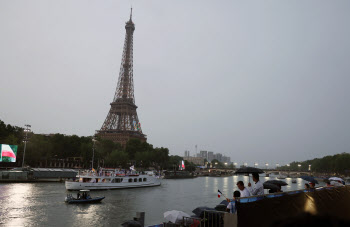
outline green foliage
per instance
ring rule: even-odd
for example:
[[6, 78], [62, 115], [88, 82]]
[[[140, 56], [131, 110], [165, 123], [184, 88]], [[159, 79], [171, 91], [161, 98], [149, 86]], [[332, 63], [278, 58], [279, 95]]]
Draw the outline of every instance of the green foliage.
[[129, 154], [125, 151], [113, 150], [106, 158], [106, 164], [110, 166], [126, 168], [128, 168]]
[[[182, 158], [178, 156], [173, 156], [170, 160], [168, 148], [153, 148], [153, 145], [146, 142], [142, 142], [137, 139], [130, 139], [124, 148], [120, 144], [98, 138], [94, 143], [91, 137], [80, 137], [76, 135], [68, 136], [62, 134], [44, 135], [30, 133], [30, 137], [26, 147], [25, 164], [36, 167], [39, 161], [46, 161], [52, 159], [65, 159], [71, 157], [82, 157], [84, 163], [87, 168], [91, 167], [92, 154], [94, 149], [94, 167], [102, 165], [105, 167], [118, 167], [129, 168], [130, 164], [134, 164], [138, 167], [145, 168], [151, 167], [165, 169], [174, 164], [178, 166]], [[19, 145], [17, 156], [17, 163], [21, 163], [24, 148], [23, 137], [24, 133], [23, 128], [7, 125], [0, 119], [0, 143], [7, 144]]]
[[183, 158], [179, 156], [175, 155], [176, 156], [170, 156], [168, 161], [166, 167], [168, 170], [172, 170], [176, 169], [177, 170]]
[[150, 167], [152, 165], [155, 158], [155, 152], [153, 151], [145, 151], [143, 152], [138, 152], [135, 154], [135, 158], [136, 164], [137, 166], [143, 169], [146, 168]]
[[189, 162], [186, 160], [184, 161], [185, 167], [185, 169], [188, 171], [195, 171], [196, 167], [196, 166], [193, 162]]
[[225, 168], [226, 166], [221, 162], [216, 159], [213, 159], [211, 162], [212, 166], [218, 168]]
[[233, 169], [235, 168], [235, 166], [232, 162], [228, 167], [228, 168]]
[[[340, 153], [342, 154], [338, 154], [331, 156], [326, 156], [322, 158], [318, 158], [301, 162], [292, 162], [289, 167], [287, 166], [283, 166], [277, 169], [285, 170], [296, 171], [308, 171], [309, 167], [310, 164], [311, 166], [311, 171], [318, 172], [339, 173], [349, 173], [350, 171], [350, 154], [348, 153]], [[300, 163], [300, 167], [298, 166]]]
[[16, 145], [20, 144], [23, 139], [23, 128], [22, 128], [15, 126], [11, 126], [10, 124], [6, 125], [3, 121], [0, 120], [0, 143], [3, 144], [7, 144]]

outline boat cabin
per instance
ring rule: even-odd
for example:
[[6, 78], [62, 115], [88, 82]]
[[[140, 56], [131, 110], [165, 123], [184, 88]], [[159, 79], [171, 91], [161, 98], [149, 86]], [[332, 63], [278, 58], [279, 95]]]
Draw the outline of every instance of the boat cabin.
[[90, 190], [80, 190], [77, 194], [77, 199], [91, 199], [90, 193], [89, 195]]

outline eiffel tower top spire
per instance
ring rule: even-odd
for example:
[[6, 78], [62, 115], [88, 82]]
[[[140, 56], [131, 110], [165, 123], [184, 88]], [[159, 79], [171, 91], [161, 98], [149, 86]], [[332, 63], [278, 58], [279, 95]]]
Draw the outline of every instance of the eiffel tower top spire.
[[130, 21], [132, 21], [132, 6], [131, 8], [130, 17]]

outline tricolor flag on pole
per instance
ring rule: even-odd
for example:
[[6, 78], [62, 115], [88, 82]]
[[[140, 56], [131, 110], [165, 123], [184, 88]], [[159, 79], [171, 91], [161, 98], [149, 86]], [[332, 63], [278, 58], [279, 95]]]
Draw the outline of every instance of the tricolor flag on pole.
[[182, 170], [186, 169], [185, 168], [184, 160], [182, 160]]
[[17, 150], [18, 145], [14, 145], [0, 144], [0, 162], [16, 162]]
[[220, 198], [222, 194], [220, 190], [218, 190], [218, 198]]

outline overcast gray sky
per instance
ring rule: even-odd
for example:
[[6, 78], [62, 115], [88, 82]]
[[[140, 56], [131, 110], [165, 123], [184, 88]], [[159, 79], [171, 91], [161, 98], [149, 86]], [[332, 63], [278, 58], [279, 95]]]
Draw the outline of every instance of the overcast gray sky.
[[199, 149], [219, 152], [229, 156], [236, 162], [280, 163], [284, 164], [294, 160], [303, 160], [350, 151], [350, 128], [349, 88], [350, 82], [350, 1], [301, 0], [297, 1], [277, 0], [272, 1], [154, 0], [141, 1], [41, 0], [0, 0], [0, 119], [14, 125], [31, 124], [34, 133], [60, 133], [84, 136], [91, 135], [100, 128], [109, 110], [117, 84], [125, 32], [124, 23], [128, 20], [131, 2], [134, 9], [133, 20], [136, 26], [134, 37], [134, 72], [135, 98], [143, 131], [154, 146], [168, 147], [171, 154], [183, 155], [184, 150], [189, 150], [194, 155], [196, 143]]

